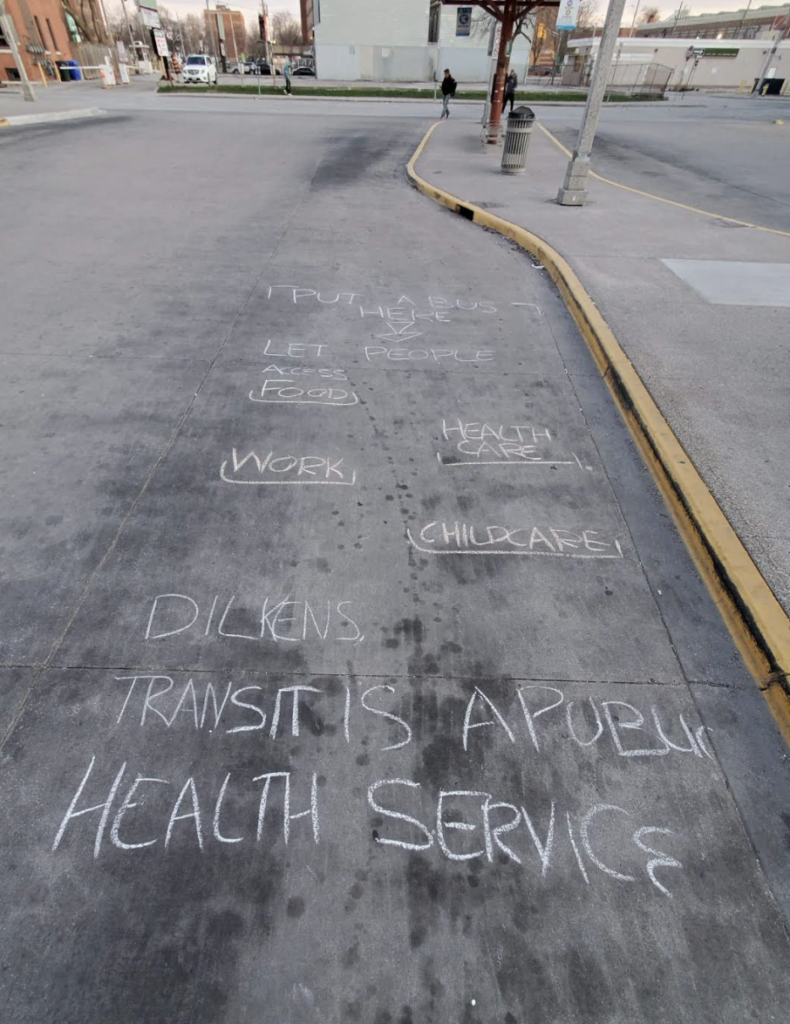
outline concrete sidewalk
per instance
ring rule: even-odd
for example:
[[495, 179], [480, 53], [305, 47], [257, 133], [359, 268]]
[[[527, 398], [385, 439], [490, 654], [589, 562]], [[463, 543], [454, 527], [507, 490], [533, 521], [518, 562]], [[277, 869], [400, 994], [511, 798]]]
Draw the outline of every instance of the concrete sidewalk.
[[508, 177], [499, 172], [500, 150], [481, 149], [478, 126], [450, 121], [433, 134], [416, 168], [429, 182], [534, 232], [559, 251], [573, 266], [784, 608], [790, 611], [790, 463], [786, 451], [790, 430], [790, 350], [787, 345], [787, 308], [790, 303], [790, 237], [743, 228], [591, 179], [589, 204], [582, 209], [560, 207], [554, 202], [568, 159], [541, 130], [533, 131], [526, 178]]

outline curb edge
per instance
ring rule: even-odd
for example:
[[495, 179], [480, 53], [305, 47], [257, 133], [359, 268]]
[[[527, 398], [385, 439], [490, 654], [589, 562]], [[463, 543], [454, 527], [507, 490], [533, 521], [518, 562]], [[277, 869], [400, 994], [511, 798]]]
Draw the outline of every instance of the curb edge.
[[100, 116], [105, 112], [100, 108], [79, 108], [74, 110], [44, 112], [39, 114], [19, 115], [10, 115], [6, 117], [0, 117], [0, 128], [23, 127], [32, 127], [62, 122], [95, 118]]
[[584, 339], [643, 458], [667, 504], [697, 568], [770, 709], [785, 740], [790, 747], [790, 620], [668, 423], [609, 326], [567, 260], [539, 236], [425, 181], [414, 167], [439, 122], [430, 127], [407, 164], [406, 173], [411, 184], [423, 194], [466, 219], [507, 237], [543, 263]]

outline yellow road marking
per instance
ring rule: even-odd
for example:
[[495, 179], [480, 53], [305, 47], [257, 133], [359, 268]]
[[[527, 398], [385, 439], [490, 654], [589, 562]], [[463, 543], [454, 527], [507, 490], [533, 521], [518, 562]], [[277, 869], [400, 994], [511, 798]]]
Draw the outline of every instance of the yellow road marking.
[[425, 181], [414, 167], [439, 122], [431, 126], [407, 164], [407, 176], [418, 190], [448, 208], [511, 239], [542, 262], [557, 287], [588, 346], [618, 408], [663, 495], [689, 551], [748, 668], [757, 683], [786, 742], [790, 744], [790, 621], [644, 384], [610, 328], [568, 262], [554, 249], [533, 233]]
[[[592, 178], [617, 188], [697, 214], [745, 227], [790, 238], [790, 231], [772, 228], [708, 211], [620, 183], [590, 170], [589, 174]], [[549, 130], [539, 123], [538, 126], [551, 141], [569, 158], [573, 155]]]

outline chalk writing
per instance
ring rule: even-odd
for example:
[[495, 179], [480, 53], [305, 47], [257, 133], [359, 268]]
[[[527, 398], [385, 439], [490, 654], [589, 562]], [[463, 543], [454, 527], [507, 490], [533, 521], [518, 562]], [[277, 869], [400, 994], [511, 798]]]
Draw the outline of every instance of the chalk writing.
[[[335, 459], [330, 457], [282, 455], [275, 456], [272, 450], [261, 458], [253, 450], [241, 457], [233, 447], [230, 468], [227, 460], [222, 463], [220, 470], [220, 478], [227, 483], [246, 485], [318, 485], [353, 486], [356, 482], [356, 470], [349, 471], [343, 464], [344, 458]], [[247, 478], [242, 473], [247, 466]]]
[[[379, 780], [370, 785], [367, 792], [368, 805], [377, 817], [397, 822], [384, 832], [376, 831], [375, 843], [410, 851], [425, 851], [434, 848], [449, 861], [485, 860], [492, 864], [496, 855], [503, 855], [506, 861], [523, 867], [531, 851], [535, 855], [542, 879], [546, 877], [554, 861], [559, 860], [560, 831], [555, 828], [557, 819], [563, 817], [551, 797], [547, 824], [545, 808], [541, 808], [543, 824], [534, 806], [529, 812], [525, 805], [499, 800], [492, 793], [479, 790], [440, 790], [435, 798], [437, 811], [428, 823], [418, 816], [421, 784], [408, 779], [390, 778]], [[623, 860], [634, 861], [634, 849], [651, 857], [639, 866], [652, 885], [664, 896], [672, 897], [671, 890], [656, 875], [656, 868], [682, 869], [683, 862], [643, 841], [649, 835], [676, 836], [675, 831], [666, 827], [642, 826], [632, 831], [632, 824], [621, 820], [632, 816], [628, 810], [614, 804], [597, 803], [585, 811], [576, 823], [581, 847], [589, 863], [611, 879], [621, 882], [638, 882], [638, 876], [624, 870]], [[572, 814], [566, 810], [564, 814], [564, 829], [581, 878], [586, 885], [590, 885], [590, 877], [577, 843]], [[617, 866], [606, 862], [596, 850], [596, 839], [606, 833], [608, 848], [618, 850]], [[408, 814], [401, 809], [412, 794]], [[507, 843], [500, 837], [509, 833]]]
[[494, 350], [482, 349], [465, 353], [456, 348], [428, 349], [388, 348], [384, 346], [371, 346], [364, 346], [365, 359], [369, 362], [384, 360], [395, 362], [411, 361], [413, 362], [432, 361], [438, 364], [448, 361], [459, 363], [486, 363], [494, 360]]
[[454, 421], [442, 420], [441, 435], [444, 440], [453, 444], [455, 449], [463, 458], [437, 452], [437, 460], [441, 466], [458, 467], [472, 465], [528, 465], [569, 466], [591, 470], [592, 466], [583, 466], [578, 457], [572, 451], [569, 458], [548, 458], [538, 449], [541, 443], [551, 442], [552, 438], [549, 429], [523, 424], [490, 424], [486, 422], [467, 422], [458, 418]]
[[[160, 844], [165, 850], [172, 844], [179, 846], [193, 844], [202, 853], [208, 840], [224, 844], [234, 844], [247, 840], [258, 843], [278, 827], [266, 824], [267, 810], [274, 804], [273, 791], [277, 788], [280, 792], [279, 826], [284, 843], [288, 846], [293, 822], [306, 817], [310, 824], [313, 843], [319, 843], [320, 831], [317, 774], [311, 776], [308, 809], [292, 812], [292, 771], [269, 771], [239, 780], [228, 771], [215, 796], [201, 798], [195, 776], [189, 776], [183, 783], [174, 801], [172, 794], [179, 783], [130, 771], [127, 775], [128, 762], [123, 762], [103, 801], [84, 807], [83, 794], [90, 781], [97, 761], [93, 755], [61, 823], [52, 846], [53, 853], [59, 848], [67, 833], [75, 829], [74, 821], [92, 815], [89, 828], [94, 828], [93, 845], [94, 860], [100, 856], [109, 829], [109, 841], [112, 846], [127, 853]], [[257, 783], [258, 798], [256, 812], [247, 819], [247, 833], [230, 837], [221, 832], [222, 810], [228, 787], [232, 783], [239, 788]], [[157, 817], [159, 835], [152, 835], [151, 817]], [[144, 808], [147, 830], [140, 827], [139, 820]], [[142, 790], [149, 786], [168, 787], [167, 791], [147, 789], [144, 796]], [[124, 822], [134, 808], [139, 812], [131, 817], [138, 821]], [[126, 793], [116, 809], [116, 799], [121, 791]], [[125, 780], [134, 779], [127, 789], [120, 789]], [[234, 794], [232, 805], [238, 804], [238, 795]], [[191, 822], [177, 828], [177, 822]], [[120, 837], [123, 826], [125, 838]]]
[[[412, 741], [412, 729], [400, 702], [403, 693], [390, 683], [356, 687], [296, 684], [281, 686], [240, 683], [140, 671], [111, 678], [121, 685], [112, 710], [112, 721], [147, 728], [228, 734], [262, 732], [272, 740], [299, 737], [302, 716], [320, 709], [324, 719], [342, 726], [347, 745], [355, 734], [367, 731], [373, 722], [387, 729], [388, 739], [380, 744], [383, 751], [399, 749]], [[669, 713], [658, 702], [643, 711], [633, 703], [587, 696], [580, 700], [568, 700], [563, 689], [546, 684], [519, 685], [511, 712], [482, 685], [473, 686], [457, 734], [463, 751], [473, 757], [479, 745], [491, 742], [492, 734], [475, 731], [493, 729], [505, 743], [520, 747], [525, 755], [552, 758], [561, 747], [613, 755], [624, 762], [683, 755], [702, 760], [713, 760], [702, 725], [693, 730], [682, 713]]]
[[[190, 637], [214, 635], [231, 639], [298, 643], [314, 638], [359, 644], [365, 638], [350, 613], [351, 602], [326, 600], [321, 602], [267, 596], [252, 608], [236, 605], [236, 595], [221, 599], [219, 594], [202, 602], [203, 608], [210, 607], [207, 613], [201, 611], [201, 605], [191, 596], [175, 593], [159, 594], [153, 599], [145, 631], [145, 640], [158, 641], [183, 633]], [[251, 616], [257, 624], [255, 632], [236, 632], [233, 624], [238, 618], [249, 624]]]
[[426, 554], [493, 555], [538, 555], [582, 559], [623, 559], [623, 554], [618, 540], [605, 542], [598, 539], [598, 531], [588, 529], [575, 532], [562, 529], [531, 526], [508, 527], [501, 525], [470, 524], [465, 522], [453, 522], [432, 521], [420, 529], [416, 538], [407, 527], [407, 539], [414, 548]]
[[[416, 310], [420, 302], [426, 302], [431, 311], [446, 312], [452, 310], [468, 312], [477, 311], [488, 314], [497, 312], [496, 308], [491, 302], [462, 298], [447, 299], [440, 296], [428, 296], [425, 300], [418, 296], [418, 302], [407, 295], [401, 295], [394, 299], [385, 301], [366, 298], [363, 294], [349, 291], [335, 292], [322, 292], [312, 289], [287, 284], [283, 285], [268, 285], [267, 292], [267, 299], [281, 299], [296, 305], [305, 305], [313, 302], [325, 305], [347, 306], [356, 305], [361, 309], [366, 308], [385, 311], [392, 309], [403, 310], [405, 306]], [[526, 305], [539, 309], [532, 303], [511, 303], [515, 305]], [[378, 312], [374, 315], [384, 315]]]
[[291, 377], [274, 379], [266, 378], [259, 392], [251, 391], [249, 397], [251, 401], [266, 404], [311, 404], [327, 406], [352, 406], [360, 403], [357, 394], [344, 388], [321, 386], [316, 387], [298, 386]]
[[322, 343], [315, 343], [293, 342], [274, 345], [270, 338], [264, 347], [263, 354], [270, 357], [299, 359], [319, 357], [328, 346]]
[[345, 370], [338, 368], [333, 369], [327, 368], [317, 368], [298, 366], [289, 366], [284, 368], [274, 364], [270, 364], [261, 372], [265, 374], [276, 373], [282, 376], [296, 377], [313, 376], [317, 376], [323, 379], [327, 379], [339, 381], [346, 381], [348, 378]]

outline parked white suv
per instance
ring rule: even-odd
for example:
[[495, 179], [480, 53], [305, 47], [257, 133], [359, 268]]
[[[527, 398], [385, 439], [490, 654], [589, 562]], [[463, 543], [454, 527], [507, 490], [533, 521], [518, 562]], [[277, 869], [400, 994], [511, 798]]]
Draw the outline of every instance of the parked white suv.
[[189, 54], [186, 59], [182, 74], [184, 83], [196, 83], [217, 84], [217, 70], [214, 60], [211, 56], [203, 54]]

